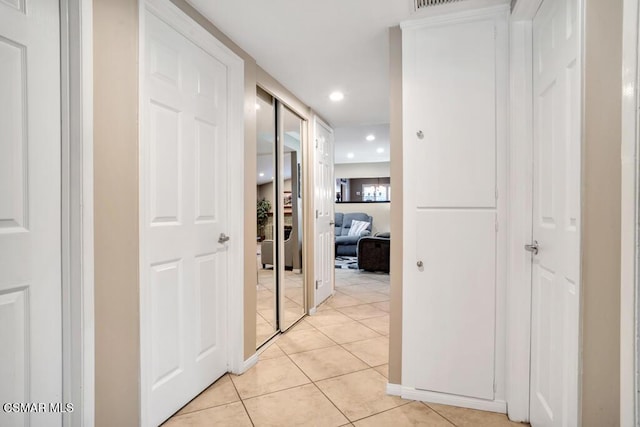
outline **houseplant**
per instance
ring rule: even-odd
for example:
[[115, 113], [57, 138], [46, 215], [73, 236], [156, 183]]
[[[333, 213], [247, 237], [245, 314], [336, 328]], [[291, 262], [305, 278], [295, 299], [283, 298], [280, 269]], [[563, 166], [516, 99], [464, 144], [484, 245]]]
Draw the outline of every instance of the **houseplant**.
[[257, 201], [257, 226], [258, 236], [261, 242], [265, 237], [265, 227], [268, 221], [269, 213], [271, 209], [271, 202], [263, 198]]

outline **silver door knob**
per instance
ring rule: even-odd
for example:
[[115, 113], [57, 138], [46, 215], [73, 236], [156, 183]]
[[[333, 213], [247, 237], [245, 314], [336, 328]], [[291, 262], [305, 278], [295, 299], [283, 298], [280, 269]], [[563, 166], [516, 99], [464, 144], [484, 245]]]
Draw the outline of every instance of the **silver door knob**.
[[419, 139], [423, 139], [424, 137], [424, 135], [423, 131], [419, 130], [416, 134]]
[[230, 237], [225, 235], [224, 233], [221, 233], [218, 240], [218, 243], [222, 244], [230, 240]]
[[421, 261], [417, 261], [416, 265], [417, 265], [418, 268], [422, 268], [423, 266], [423, 262]]
[[532, 255], [537, 255], [539, 251], [539, 247], [538, 242], [537, 240], [534, 240], [533, 244], [525, 244], [524, 249], [525, 247], [525, 250], [530, 252], [534, 254]]

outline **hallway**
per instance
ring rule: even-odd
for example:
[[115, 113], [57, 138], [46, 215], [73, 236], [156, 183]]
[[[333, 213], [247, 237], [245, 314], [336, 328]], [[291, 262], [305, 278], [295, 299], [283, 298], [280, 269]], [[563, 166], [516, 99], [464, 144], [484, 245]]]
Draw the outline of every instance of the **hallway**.
[[278, 338], [261, 355], [257, 365], [241, 376], [225, 375], [165, 423], [167, 427], [190, 426], [297, 426], [301, 425], [332, 426], [352, 425], [361, 426], [417, 425], [426, 426], [517, 426], [522, 424], [509, 422], [505, 415], [447, 406], [408, 401], [385, 394], [388, 365], [389, 291], [389, 275], [336, 269], [336, 294], [320, 307], [317, 314], [305, 318], [289, 331]]

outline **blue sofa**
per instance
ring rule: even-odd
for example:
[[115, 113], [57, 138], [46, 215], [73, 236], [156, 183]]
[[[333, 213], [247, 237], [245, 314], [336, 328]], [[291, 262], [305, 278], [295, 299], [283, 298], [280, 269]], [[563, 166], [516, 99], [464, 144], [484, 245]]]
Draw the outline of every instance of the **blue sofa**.
[[[346, 213], [346, 214], [335, 212], [335, 256], [357, 256], [357, 246], [360, 238], [371, 234], [373, 218], [365, 213]], [[349, 236], [348, 234], [353, 220], [364, 221], [369, 222], [369, 225], [365, 231], [356, 236]]]

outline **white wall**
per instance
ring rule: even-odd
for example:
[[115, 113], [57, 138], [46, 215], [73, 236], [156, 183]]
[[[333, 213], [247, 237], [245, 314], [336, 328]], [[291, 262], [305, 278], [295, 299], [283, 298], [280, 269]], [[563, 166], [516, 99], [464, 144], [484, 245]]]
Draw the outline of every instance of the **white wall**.
[[[378, 232], [390, 232], [390, 203], [335, 203], [335, 212], [348, 213], [361, 212], [366, 213], [373, 217], [372, 235]], [[378, 162], [374, 163], [365, 163], [335, 164], [335, 178], [359, 178], [386, 177], [390, 177], [390, 162]], [[391, 182], [393, 196], [393, 181], [392, 184]]]

